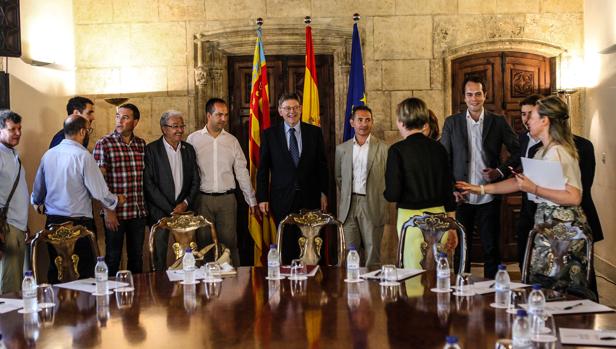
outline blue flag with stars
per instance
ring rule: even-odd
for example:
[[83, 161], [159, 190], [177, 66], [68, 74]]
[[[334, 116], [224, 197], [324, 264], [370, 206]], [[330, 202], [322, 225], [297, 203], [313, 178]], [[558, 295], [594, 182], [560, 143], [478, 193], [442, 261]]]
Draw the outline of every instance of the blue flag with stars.
[[352, 112], [354, 107], [367, 104], [365, 93], [362, 52], [357, 23], [355, 23], [353, 27], [352, 47], [351, 58], [351, 64], [349, 77], [347, 101], [344, 126], [343, 140], [345, 141], [354, 137], [354, 130], [351, 126], [350, 123]]

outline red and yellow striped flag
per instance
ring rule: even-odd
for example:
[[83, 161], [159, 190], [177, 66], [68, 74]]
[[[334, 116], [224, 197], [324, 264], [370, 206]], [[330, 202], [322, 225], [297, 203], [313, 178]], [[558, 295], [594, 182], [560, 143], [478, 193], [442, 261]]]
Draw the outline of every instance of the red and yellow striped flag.
[[320, 119], [318, 87], [317, 75], [313, 44], [311, 26], [307, 25], [306, 28], [306, 65], [304, 81], [303, 96], [302, 121], [315, 125], [320, 126]]
[[[270, 127], [268, 81], [266, 64], [262, 41], [262, 32], [260, 26], [257, 30], [257, 35], [256, 44], [254, 52], [252, 77], [251, 84], [250, 115], [249, 122], [249, 143], [250, 175], [253, 188], [256, 188], [256, 175], [260, 160], [259, 158], [260, 150], [260, 136], [262, 131]], [[269, 250], [269, 244], [275, 241], [276, 229], [272, 216], [264, 216], [261, 221], [253, 215], [249, 214], [248, 221], [248, 227], [255, 244], [254, 249], [254, 266], [263, 266], [266, 259], [266, 255]]]

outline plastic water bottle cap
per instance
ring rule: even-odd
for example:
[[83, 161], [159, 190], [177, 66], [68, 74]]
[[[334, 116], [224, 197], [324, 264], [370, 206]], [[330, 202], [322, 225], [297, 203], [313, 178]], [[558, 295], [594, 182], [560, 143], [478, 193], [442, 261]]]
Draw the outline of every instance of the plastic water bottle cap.
[[498, 266], [498, 270], [506, 270], [506, 266], [505, 264], [501, 264]]
[[458, 337], [456, 336], [447, 336], [446, 339], [447, 344], [454, 344], [458, 343]]
[[532, 289], [535, 290], [541, 290], [541, 285], [539, 284], [533, 284]]
[[277, 245], [275, 244], [270, 244], [270, 249], [277, 249]]
[[438, 257], [440, 258], [444, 258], [442, 257], [446, 258], [447, 257], [447, 253], [443, 252], [439, 252]]
[[187, 247], [185, 251], [187, 253], [192, 253], [192, 249], [189, 247]]
[[25, 272], [25, 276], [31, 276], [29, 277], [33, 276], [33, 272], [30, 270], [29, 270]]
[[97, 258], [97, 262], [103, 262], [104, 260], [104, 256], [98, 256]]
[[527, 315], [527, 314], [526, 310], [522, 309], [518, 309], [516, 315], [519, 317], [526, 317]]
[[351, 251], [356, 250], [356, 246], [354, 244], [350, 244], [349, 246], [349, 250]]

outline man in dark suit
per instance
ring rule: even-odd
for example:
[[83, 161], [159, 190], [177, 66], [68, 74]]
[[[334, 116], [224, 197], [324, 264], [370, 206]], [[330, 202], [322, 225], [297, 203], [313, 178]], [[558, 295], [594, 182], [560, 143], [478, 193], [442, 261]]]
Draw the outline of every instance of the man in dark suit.
[[[519, 155], [519, 147], [518, 138], [503, 117], [485, 110], [483, 106], [486, 99], [485, 85], [479, 77], [475, 76], [466, 77], [463, 85], [465, 102], [468, 107], [467, 111], [450, 116], [445, 121], [441, 141], [449, 153], [451, 167], [456, 181], [465, 181], [481, 185], [504, 178], [509, 173], [507, 168]], [[469, 234], [477, 227], [483, 249], [484, 261], [484, 277], [493, 278], [500, 263], [499, 240], [500, 226], [499, 222], [500, 198], [490, 195], [480, 195], [470, 194], [467, 198], [456, 192], [456, 198], [459, 204], [455, 214], [457, 218]], [[511, 156], [504, 164], [500, 160], [501, 149], [504, 144]], [[469, 272], [471, 256], [469, 252], [465, 269]]]
[[[163, 113], [160, 120], [160, 124], [163, 135], [157, 140], [148, 144], [145, 149], [144, 187], [146, 204], [148, 212], [148, 223], [151, 227], [162, 218], [169, 216], [173, 213], [179, 213], [192, 210], [199, 190], [200, 178], [197, 166], [195, 150], [190, 144], [182, 141], [185, 126], [181, 112], [170, 110]], [[156, 243], [156, 254], [153, 258], [156, 270], [165, 270], [168, 238], [168, 232], [166, 230], [157, 235]]]
[[[278, 110], [285, 122], [264, 131], [261, 139], [260, 154], [260, 165], [258, 169], [256, 195], [260, 210], [264, 214], [273, 214], [276, 225], [289, 214], [297, 212], [301, 209], [327, 209], [328, 173], [322, 133], [320, 128], [301, 121], [301, 106], [299, 96], [294, 93], [281, 95], [278, 104]], [[296, 240], [300, 233], [296, 230], [289, 230], [283, 242], [286, 256], [298, 256], [300, 251]]]
[[[76, 96], [68, 100], [66, 107], [67, 115], [69, 116], [73, 115], [76, 116], [78, 115], [84, 117], [90, 121], [90, 128], [95, 120], [95, 113], [93, 101], [87, 98], [79, 96]], [[61, 143], [61, 142], [65, 137], [63, 128], [55, 134], [50, 143], [49, 147], [50, 149]], [[86, 149], [88, 146], [88, 139], [85, 139], [83, 145]]]

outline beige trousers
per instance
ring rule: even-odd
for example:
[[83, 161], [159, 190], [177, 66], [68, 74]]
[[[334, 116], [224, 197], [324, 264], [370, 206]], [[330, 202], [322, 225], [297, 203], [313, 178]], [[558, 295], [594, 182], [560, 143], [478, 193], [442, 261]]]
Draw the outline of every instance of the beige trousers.
[[[199, 195], [199, 205], [198, 213], [208, 219], [215, 225], [218, 236], [219, 242], [225, 245], [230, 250], [233, 266], [237, 267], [240, 265], [239, 252], [237, 245], [237, 231], [236, 227], [237, 205], [235, 195], [231, 193], [226, 195], [214, 196], [202, 194]], [[197, 236], [201, 243], [205, 242], [204, 236]], [[206, 231], [210, 232], [208, 227]], [[199, 235], [202, 234], [200, 229]], [[209, 238], [207, 241], [211, 241]]]
[[23, 275], [23, 271], [25, 251], [25, 232], [20, 230], [9, 224], [10, 230], [6, 237], [6, 248], [3, 256], [0, 262], [0, 294], [4, 294], [10, 292], [19, 292], [21, 289], [21, 284]]
[[352, 243], [359, 251], [363, 247], [362, 265], [370, 267], [380, 266], [380, 250], [384, 227], [383, 225], [375, 225], [368, 217], [368, 206], [366, 196], [352, 195], [351, 202], [348, 215], [343, 225], [346, 246], [348, 249]]

